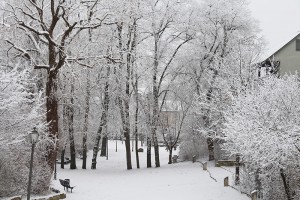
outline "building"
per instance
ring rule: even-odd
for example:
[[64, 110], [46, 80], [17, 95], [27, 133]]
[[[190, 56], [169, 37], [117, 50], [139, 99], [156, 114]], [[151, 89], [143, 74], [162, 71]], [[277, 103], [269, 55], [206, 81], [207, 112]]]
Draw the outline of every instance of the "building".
[[300, 33], [299, 33], [288, 42], [274, 53], [258, 65], [258, 75], [259, 77], [270, 74], [278, 74], [278, 76], [281, 76], [287, 73], [288, 74], [294, 74], [297, 72], [295, 71], [300, 71]]

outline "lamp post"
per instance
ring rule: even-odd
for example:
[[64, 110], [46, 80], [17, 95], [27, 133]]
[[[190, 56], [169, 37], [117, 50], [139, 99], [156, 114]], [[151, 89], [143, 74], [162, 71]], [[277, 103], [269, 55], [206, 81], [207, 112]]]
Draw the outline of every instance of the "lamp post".
[[57, 155], [55, 159], [54, 173], [54, 180], [57, 180]]
[[27, 192], [27, 200], [30, 200], [31, 186], [32, 174], [33, 162], [33, 158], [35, 145], [38, 139], [38, 133], [35, 127], [34, 127], [30, 134], [31, 138], [32, 147], [31, 152], [30, 168], [29, 177]]

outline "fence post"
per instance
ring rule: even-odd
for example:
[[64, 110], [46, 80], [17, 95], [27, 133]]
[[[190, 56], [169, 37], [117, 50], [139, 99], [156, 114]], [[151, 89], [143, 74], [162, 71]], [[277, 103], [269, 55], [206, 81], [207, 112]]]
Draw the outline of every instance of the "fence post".
[[203, 165], [203, 170], [207, 170], [207, 162], [204, 162]]
[[193, 163], [196, 162], [196, 155], [193, 155], [192, 160]]
[[224, 187], [229, 186], [229, 179], [230, 178], [226, 177], [224, 179]]
[[255, 190], [251, 192], [251, 200], [258, 200], [257, 191], [258, 190]]

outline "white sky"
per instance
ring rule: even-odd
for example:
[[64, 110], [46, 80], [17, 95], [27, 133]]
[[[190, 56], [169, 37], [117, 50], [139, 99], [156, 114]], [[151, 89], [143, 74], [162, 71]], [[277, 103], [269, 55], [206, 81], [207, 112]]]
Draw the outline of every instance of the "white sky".
[[267, 56], [273, 53], [295, 36], [300, 32], [300, 0], [248, 0], [250, 3], [250, 9], [252, 12], [252, 16], [260, 22], [260, 27], [262, 31], [262, 34], [268, 43], [268, 49], [266, 52]]

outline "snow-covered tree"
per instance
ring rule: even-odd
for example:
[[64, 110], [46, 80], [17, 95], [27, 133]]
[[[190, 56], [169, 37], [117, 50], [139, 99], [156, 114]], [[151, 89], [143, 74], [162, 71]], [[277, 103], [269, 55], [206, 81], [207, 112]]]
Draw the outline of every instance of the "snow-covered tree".
[[44, 119], [45, 110], [42, 108], [45, 102], [43, 97], [42, 92], [37, 92], [36, 77], [32, 75], [33, 69], [26, 68], [21, 64], [19, 64], [14, 67], [5, 66], [0, 66], [0, 111], [1, 115], [0, 122], [0, 177], [0, 196], [7, 196], [25, 193], [28, 180], [31, 146], [28, 136], [33, 127], [37, 127], [40, 135], [39, 137], [39, 141], [36, 146], [36, 152], [34, 161], [33, 188], [33, 193], [38, 193], [49, 188], [51, 173], [44, 158], [48, 151], [44, 148], [52, 142], [47, 139], [46, 125], [43, 119]]
[[254, 64], [260, 52], [260, 40], [256, 37], [257, 29], [257, 25], [251, 16], [245, 0], [205, 0], [200, 5], [198, 11], [197, 25], [193, 26], [197, 33], [195, 38], [185, 50], [191, 54], [185, 60], [184, 67], [180, 72], [186, 75], [186, 80], [194, 90], [198, 102], [195, 106], [195, 118], [198, 122], [197, 132], [205, 136], [207, 143], [209, 155], [209, 160], [215, 159], [214, 148], [214, 144], [222, 126], [223, 120], [223, 109], [228, 105], [228, 96], [233, 95], [239, 91], [249, 87], [255, 78], [256, 69]]
[[299, 97], [300, 87], [299, 78], [296, 74], [292, 76], [285, 76], [281, 78], [271, 76], [263, 78], [257, 86], [250, 90], [239, 94], [237, 97], [233, 97], [232, 105], [226, 114], [225, 118], [226, 122], [224, 130], [226, 142], [225, 147], [232, 155], [241, 154], [243, 162], [250, 173], [256, 173], [258, 177], [257, 184], [261, 183], [260, 189], [264, 199], [285, 199], [285, 190], [280, 171], [282, 169], [286, 175], [289, 183], [289, 190], [290, 194], [299, 195], [297, 191], [298, 187], [296, 183], [299, 176], [296, 172], [299, 172], [300, 120], [300, 95]]

